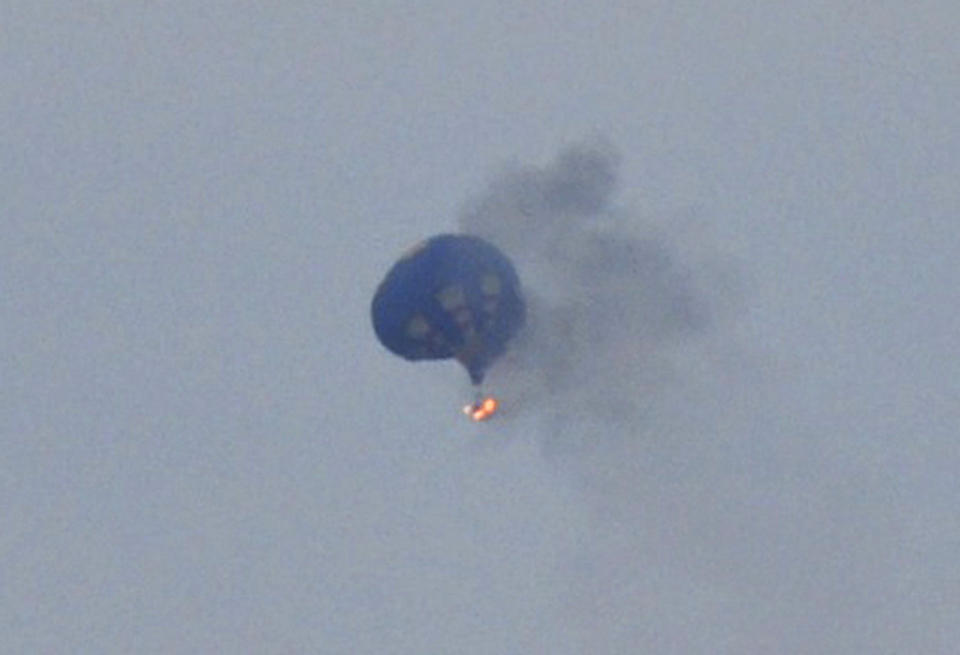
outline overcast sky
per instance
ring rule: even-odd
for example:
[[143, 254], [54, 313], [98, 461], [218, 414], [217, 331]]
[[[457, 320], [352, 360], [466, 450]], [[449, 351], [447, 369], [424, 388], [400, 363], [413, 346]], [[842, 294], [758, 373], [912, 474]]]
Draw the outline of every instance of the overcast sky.
[[[0, 651], [14, 653], [955, 653], [960, 640], [960, 182], [960, 9], [954, 0], [765, 2], [191, 2], [6, 0], [0, 13]], [[494, 239], [514, 258], [529, 300], [530, 326], [488, 378], [505, 405], [502, 418], [477, 427], [458, 411], [471, 392], [465, 372], [451, 362], [410, 364], [376, 342], [368, 317], [371, 294], [398, 254], [425, 236], [462, 228]]]

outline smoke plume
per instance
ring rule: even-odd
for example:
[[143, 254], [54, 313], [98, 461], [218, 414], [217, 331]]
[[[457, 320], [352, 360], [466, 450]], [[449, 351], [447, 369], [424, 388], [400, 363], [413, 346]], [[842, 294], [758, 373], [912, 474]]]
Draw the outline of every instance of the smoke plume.
[[[550, 421], [550, 447], [584, 440], [584, 422], [601, 422], [607, 438], [619, 432], [610, 427], [632, 425], [671, 374], [670, 354], [675, 347], [703, 334], [713, 321], [713, 310], [691, 266], [684, 265], [666, 231], [616, 205], [619, 157], [610, 145], [599, 140], [568, 145], [546, 167], [513, 167], [492, 180], [487, 191], [466, 208], [461, 217], [461, 230], [496, 242], [515, 261], [528, 303], [528, 324], [507, 357], [491, 371], [491, 378], [499, 389], [509, 388], [508, 397], [534, 403]], [[580, 423], [576, 436], [559, 429], [573, 420]]]

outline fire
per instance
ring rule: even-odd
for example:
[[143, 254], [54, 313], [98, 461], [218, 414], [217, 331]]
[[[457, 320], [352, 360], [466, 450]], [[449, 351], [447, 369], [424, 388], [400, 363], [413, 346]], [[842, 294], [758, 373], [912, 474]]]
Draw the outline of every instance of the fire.
[[496, 411], [498, 407], [498, 401], [490, 395], [488, 397], [480, 399], [473, 403], [463, 407], [463, 412], [473, 420], [478, 422], [486, 420], [492, 416]]

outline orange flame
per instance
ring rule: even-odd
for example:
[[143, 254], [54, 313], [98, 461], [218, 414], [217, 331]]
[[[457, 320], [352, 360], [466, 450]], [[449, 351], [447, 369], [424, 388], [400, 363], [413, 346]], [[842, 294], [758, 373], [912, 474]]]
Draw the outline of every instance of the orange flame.
[[473, 420], [477, 422], [486, 420], [492, 416], [496, 411], [498, 407], [498, 402], [494, 397], [488, 397], [478, 400], [474, 403], [464, 406], [463, 412]]

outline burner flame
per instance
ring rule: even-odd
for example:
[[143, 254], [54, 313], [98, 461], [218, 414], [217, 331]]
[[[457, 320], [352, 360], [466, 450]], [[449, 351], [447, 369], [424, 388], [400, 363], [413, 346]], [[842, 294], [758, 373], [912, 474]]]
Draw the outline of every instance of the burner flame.
[[476, 422], [484, 421], [490, 418], [496, 411], [498, 407], [498, 401], [491, 396], [485, 398], [479, 399], [474, 403], [464, 406], [463, 411], [469, 417]]

